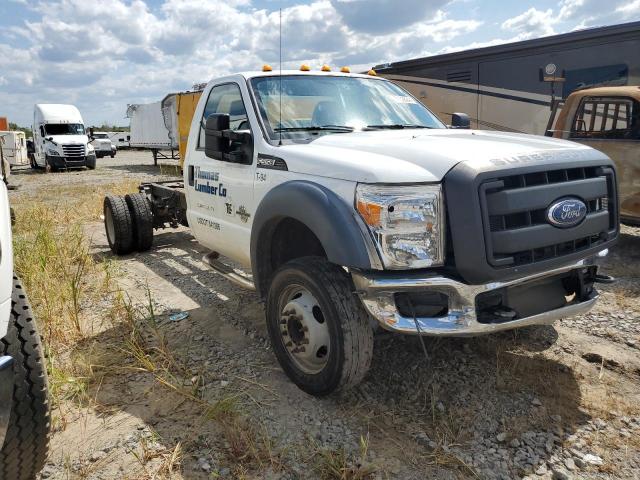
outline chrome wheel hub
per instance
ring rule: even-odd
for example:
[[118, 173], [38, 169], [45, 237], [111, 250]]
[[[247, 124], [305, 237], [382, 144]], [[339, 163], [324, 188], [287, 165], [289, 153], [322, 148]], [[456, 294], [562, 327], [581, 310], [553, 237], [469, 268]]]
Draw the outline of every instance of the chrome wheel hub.
[[282, 297], [284, 305], [281, 309], [280, 323], [279, 327], [283, 343], [289, 355], [298, 368], [308, 374], [314, 374], [320, 372], [328, 362], [330, 347], [330, 336], [328, 326], [321, 308], [316, 299], [309, 291], [300, 286], [291, 286]]

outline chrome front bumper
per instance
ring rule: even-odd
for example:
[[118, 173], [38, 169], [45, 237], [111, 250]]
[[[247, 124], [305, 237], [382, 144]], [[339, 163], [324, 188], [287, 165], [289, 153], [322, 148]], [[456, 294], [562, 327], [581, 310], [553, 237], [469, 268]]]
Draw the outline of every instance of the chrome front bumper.
[[[480, 323], [477, 318], [476, 309], [476, 297], [482, 293], [510, 286], [523, 285], [530, 282], [585, 268], [595, 264], [595, 259], [587, 259], [567, 266], [511, 281], [490, 283], [482, 285], [468, 285], [443, 276], [435, 276], [397, 274], [363, 273], [352, 271], [351, 273], [356, 289], [368, 313], [379, 322], [384, 329], [407, 334], [418, 334], [434, 336], [472, 336], [532, 325], [549, 324], [559, 319], [581, 314], [591, 309], [597, 300], [597, 294], [588, 300], [576, 303], [528, 317], [497, 323]], [[431, 291], [446, 294], [449, 299], [449, 309], [447, 315], [436, 317], [412, 317], [403, 316], [396, 307], [395, 293], [420, 291]]]
[[8, 427], [13, 400], [14, 378], [14, 374], [13, 365], [14, 361], [11, 356], [0, 356], [0, 447], [2, 447]]

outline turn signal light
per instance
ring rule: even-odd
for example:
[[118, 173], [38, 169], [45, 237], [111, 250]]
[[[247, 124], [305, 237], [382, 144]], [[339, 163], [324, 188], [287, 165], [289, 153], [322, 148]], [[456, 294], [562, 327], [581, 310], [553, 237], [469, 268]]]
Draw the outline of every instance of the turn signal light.
[[380, 224], [380, 220], [382, 207], [379, 205], [358, 200], [357, 204], [357, 208], [362, 217], [369, 226], [377, 226]]
[[309, 71], [311, 70], [310, 66], [306, 64], [302, 64], [300, 68], [301, 71]]
[[265, 72], [271, 72], [273, 70], [271, 66], [267, 64], [265, 64], [264, 66], [263, 64], [262, 71]]

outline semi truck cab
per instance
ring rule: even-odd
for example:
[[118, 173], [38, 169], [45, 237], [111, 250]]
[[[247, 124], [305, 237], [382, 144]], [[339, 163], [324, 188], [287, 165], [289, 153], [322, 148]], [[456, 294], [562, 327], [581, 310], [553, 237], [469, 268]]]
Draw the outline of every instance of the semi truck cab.
[[[519, 134], [470, 130], [466, 115], [454, 114], [451, 129], [402, 88], [370, 72], [365, 75], [304, 68], [299, 71], [242, 73], [213, 80], [204, 91], [195, 112], [189, 136], [183, 178], [163, 183], [143, 183], [137, 194], [105, 198], [105, 225], [111, 250], [119, 254], [151, 248], [153, 229], [187, 224], [197, 241], [211, 250], [203, 261], [238, 285], [255, 289], [266, 304], [266, 320], [273, 350], [284, 371], [301, 389], [321, 396], [359, 383], [368, 369], [373, 353], [373, 333], [379, 329], [411, 335], [469, 336], [549, 322], [588, 311], [597, 299], [596, 283], [602, 280], [594, 261], [616, 242], [619, 231], [615, 169], [609, 157], [591, 148], [563, 140]], [[250, 277], [225, 264], [225, 257], [245, 267]]]
[[36, 104], [34, 110], [33, 134], [35, 151], [33, 157], [34, 167], [55, 170], [86, 167], [93, 170], [96, 165], [96, 156], [94, 147], [90, 144], [81, 114], [75, 106], [58, 104]]

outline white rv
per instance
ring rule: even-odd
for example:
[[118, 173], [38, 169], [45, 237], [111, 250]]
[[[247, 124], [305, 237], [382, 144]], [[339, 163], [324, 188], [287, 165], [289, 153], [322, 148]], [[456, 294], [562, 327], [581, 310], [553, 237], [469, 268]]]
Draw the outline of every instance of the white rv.
[[23, 165], [28, 165], [29, 161], [27, 153], [26, 138], [24, 132], [20, 131], [0, 131], [0, 142], [2, 142], [3, 154], [11, 167]]
[[86, 167], [93, 170], [96, 165], [96, 157], [94, 147], [89, 143], [89, 139], [86, 133], [82, 116], [76, 107], [72, 105], [56, 104], [35, 104], [33, 132], [34, 140], [34, 161], [36, 167], [54, 170]]

